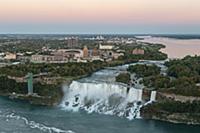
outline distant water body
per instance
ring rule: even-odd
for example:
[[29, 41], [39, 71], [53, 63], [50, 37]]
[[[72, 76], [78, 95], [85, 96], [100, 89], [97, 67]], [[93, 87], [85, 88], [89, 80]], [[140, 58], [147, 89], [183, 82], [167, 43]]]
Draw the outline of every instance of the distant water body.
[[163, 52], [167, 54], [169, 58], [182, 58], [188, 55], [200, 55], [200, 39], [178, 39], [162, 37], [158, 37], [144, 36], [140, 36], [140, 38], [144, 38], [145, 39], [140, 41], [142, 42], [155, 43], [162, 44], [166, 46], [166, 48], [161, 50]]

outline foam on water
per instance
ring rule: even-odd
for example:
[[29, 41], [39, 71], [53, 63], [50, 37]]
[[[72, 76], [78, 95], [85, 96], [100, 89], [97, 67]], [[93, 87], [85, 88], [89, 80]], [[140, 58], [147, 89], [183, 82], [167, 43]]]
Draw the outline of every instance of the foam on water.
[[97, 113], [109, 115], [116, 115], [121, 117], [125, 117], [129, 119], [140, 118], [140, 111], [139, 111], [142, 105], [140, 104], [142, 100], [142, 90], [133, 88], [127, 89], [126, 85], [112, 83], [108, 83], [100, 82], [96, 83], [94, 82], [82, 83], [77, 81], [73, 81], [73, 83], [68, 87], [64, 87], [65, 95], [63, 100], [61, 104], [61, 107], [66, 110], [74, 111], [78, 111], [81, 109], [86, 111], [89, 113], [95, 112]]
[[27, 118], [17, 115], [14, 113], [2, 113], [0, 110], [0, 118], [6, 118], [6, 121], [8, 121], [12, 119], [16, 120], [20, 120], [24, 121], [25, 125], [27, 125], [32, 129], [38, 129], [43, 132], [52, 133], [74, 133], [74, 132], [70, 130], [66, 131], [55, 127], [50, 127], [46, 126], [43, 124], [38, 123], [33, 121], [29, 121]]

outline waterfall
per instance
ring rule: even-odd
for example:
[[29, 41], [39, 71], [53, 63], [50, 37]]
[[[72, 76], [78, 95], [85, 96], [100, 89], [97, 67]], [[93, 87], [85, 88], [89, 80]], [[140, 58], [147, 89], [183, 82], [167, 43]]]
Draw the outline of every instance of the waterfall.
[[94, 112], [102, 114], [111, 115], [116, 115], [121, 117], [125, 117], [129, 119], [139, 118], [140, 116], [140, 110], [142, 98], [142, 90], [140, 89], [130, 88], [128, 89], [125, 85], [112, 83], [98, 82], [84, 82], [84, 83], [77, 81], [73, 81], [71, 85], [68, 87], [64, 87], [64, 94], [65, 92], [64, 98], [61, 104], [61, 107], [66, 110], [75, 111], [84, 110], [90, 113]]
[[157, 92], [156, 91], [152, 91], [151, 93], [150, 100], [152, 102], [156, 101], [156, 96]]

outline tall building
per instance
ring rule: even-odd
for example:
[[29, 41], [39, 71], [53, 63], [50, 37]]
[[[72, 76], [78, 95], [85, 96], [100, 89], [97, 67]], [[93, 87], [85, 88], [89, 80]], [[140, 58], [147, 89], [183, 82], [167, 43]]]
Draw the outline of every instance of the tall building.
[[92, 56], [98, 56], [99, 54], [98, 50], [96, 49], [98, 48], [94, 48], [92, 52]]
[[74, 48], [78, 47], [79, 40], [78, 37], [68, 37], [67, 40], [67, 44], [68, 48]]
[[89, 57], [89, 51], [86, 45], [83, 50], [83, 57], [85, 58]]

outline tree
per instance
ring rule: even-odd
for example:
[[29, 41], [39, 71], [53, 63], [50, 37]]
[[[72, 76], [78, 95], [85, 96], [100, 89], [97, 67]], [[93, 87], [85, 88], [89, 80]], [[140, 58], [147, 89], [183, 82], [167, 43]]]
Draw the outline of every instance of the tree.
[[119, 82], [127, 84], [129, 83], [131, 78], [130, 79], [130, 74], [128, 73], [123, 73], [119, 74], [116, 78], [116, 82]]

